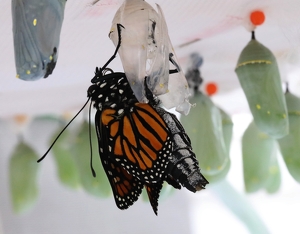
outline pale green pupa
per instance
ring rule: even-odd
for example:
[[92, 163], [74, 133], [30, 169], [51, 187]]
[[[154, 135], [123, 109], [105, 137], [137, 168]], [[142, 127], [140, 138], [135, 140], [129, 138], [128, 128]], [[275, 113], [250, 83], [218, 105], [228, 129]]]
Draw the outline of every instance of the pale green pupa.
[[276, 140], [260, 130], [252, 120], [243, 135], [242, 140], [242, 149], [243, 167], [244, 181], [246, 192], [250, 193], [255, 192], [261, 189], [266, 189], [270, 193], [276, 192], [279, 188], [281, 180], [280, 172], [277, 160], [277, 152], [278, 152]]
[[37, 201], [39, 192], [38, 183], [38, 175], [39, 167], [37, 162], [38, 156], [37, 154], [30, 146], [23, 142], [19, 142], [13, 152], [10, 159], [9, 166], [9, 175], [11, 198], [13, 210], [17, 213], [24, 213], [30, 210], [34, 206]]
[[252, 32], [252, 39], [243, 50], [240, 55], [235, 71], [236, 72], [243, 90], [245, 94], [252, 114], [256, 125], [264, 132], [275, 138], [280, 138], [288, 134], [288, 123], [286, 102], [283, 94], [279, 70], [277, 64], [276, 59], [270, 50], [261, 44], [255, 39], [254, 32]]
[[281, 152], [286, 165], [290, 173], [294, 179], [298, 182], [300, 182], [300, 98], [292, 94], [287, 90], [285, 96], [288, 110], [289, 126], [289, 134], [286, 136], [278, 140]]
[[191, 140], [192, 146], [200, 165], [202, 174], [205, 176], [210, 183], [216, 182], [224, 178], [229, 170], [230, 164], [229, 154], [224, 141], [221, 114], [219, 108], [214, 105], [210, 98], [202, 93], [198, 92], [189, 100], [197, 105], [191, 108], [189, 115], [185, 116], [181, 115], [181, 121], [187, 133]]

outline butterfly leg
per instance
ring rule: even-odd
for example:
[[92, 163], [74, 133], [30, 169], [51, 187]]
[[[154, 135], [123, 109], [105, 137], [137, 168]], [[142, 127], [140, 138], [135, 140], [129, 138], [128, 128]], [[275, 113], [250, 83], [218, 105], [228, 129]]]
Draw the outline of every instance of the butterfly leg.
[[105, 69], [111, 61], [115, 58], [118, 51], [121, 45], [121, 29], [122, 31], [121, 27], [122, 28], [126, 29], [125, 28], [122, 24], [117, 24], [118, 39], [118, 43], [116, 47], [116, 49], [113, 55], [106, 63], [102, 68], [101, 70]]
[[174, 54], [173, 53], [169, 53], [169, 61], [177, 68], [175, 69], [169, 70], [169, 74], [172, 74], [180, 72], [181, 70], [179, 66], [173, 58]]

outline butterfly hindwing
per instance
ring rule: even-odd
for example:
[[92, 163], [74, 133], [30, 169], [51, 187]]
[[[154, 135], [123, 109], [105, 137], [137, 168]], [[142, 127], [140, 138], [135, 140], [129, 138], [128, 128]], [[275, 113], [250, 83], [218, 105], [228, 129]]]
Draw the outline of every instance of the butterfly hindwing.
[[158, 201], [161, 189], [162, 189], [163, 185], [163, 181], [162, 180], [157, 183], [146, 183], [145, 185], [145, 189], [146, 189], [149, 200], [155, 214], [157, 215], [158, 207]]

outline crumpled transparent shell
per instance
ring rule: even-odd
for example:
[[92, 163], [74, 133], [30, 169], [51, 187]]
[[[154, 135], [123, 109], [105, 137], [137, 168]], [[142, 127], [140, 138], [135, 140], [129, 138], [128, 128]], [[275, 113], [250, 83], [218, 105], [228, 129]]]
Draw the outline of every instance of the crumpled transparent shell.
[[[161, 9], [158, 4], [156, 12], [151, 5], [141, 0], [125, 0], [116, 13], [112, 23], [112, 27], [109, 35], [115, 46], [118, 44], [118, 39], [117, 24], [121, 24], [124, 28], [121, 29], [121, 45], [118, 51], [121, 59], [126, 76], [137, 98], [141, 102], [147, 102], [144, 91], [144, 79], [148, 75], [148, 86], [152, 92], [162, 100], [163, 105], [167, 108], [177, 107], [177, 111], [187, 114], [189, 111], [190, 105], [188, 101], [189, 94], [188, 85], [182, 70], [178, 64], [178, 60], [175, 53], [169, 38], [167, 26]], [[169, 70], [177, 68], [178, 73], [169, 75]], [[173, 62], [170, 62], [170, 57]]]
[[12, 0], [13, 37], [14, 39], [15, 64], [17, 73], [17, 78], [28, 81], [31, 81], [39, 79], [43, 77], [46, 78], [51, 74], [55, 67], [58, 55], [59, 39], [64, 16], [64, 11], [66, 0]]

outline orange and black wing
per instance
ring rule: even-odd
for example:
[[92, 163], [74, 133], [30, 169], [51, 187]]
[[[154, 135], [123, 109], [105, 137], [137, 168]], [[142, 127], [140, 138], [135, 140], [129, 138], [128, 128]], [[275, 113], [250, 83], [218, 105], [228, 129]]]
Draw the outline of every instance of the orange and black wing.
[[147, 192], [149, 200], [155, 214], [157, 215], [158, 207], [158, 201], [161, 189], [162, 189], [163, 185], [163, 181], [159, 181], [158, 183], [147, 183], [145, 184], [145, 188]]
[[145, 103], [135, 103], [130, 110], [122, 109], [117, 110], [113, 109], [106, 109], [102, 111], [101, 120], [101, 124], [107, 133], [108, 135], [108, 144], [107, 144], [109, 156], [112, 158], [130, 174], [142, 181], [146, 183], [155, 183], [165, 179], [166, 168], [173, 150], [173, 143], [171, 139], [169, 130], [165, 122], [153, 107]]
[[100, 123], [100, 118], [101, 112], [97, 112], [96, 117], [96, 127], [98, 139], [99, 146], [99, 150], [101, 161], [109, 181], [112, 188], [116, 204], [119, 209], [126, 209], [130, 206], [136, 201], [137, 201], [142, 191], [144, 184], [133, 176], [128, 173], [125, 169], [114, 161], [110, 156], [108, 145], [108, 138], [107, 129], [103, 128]]

